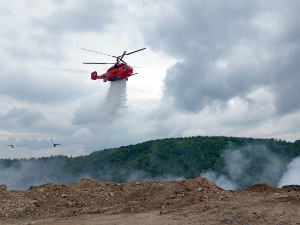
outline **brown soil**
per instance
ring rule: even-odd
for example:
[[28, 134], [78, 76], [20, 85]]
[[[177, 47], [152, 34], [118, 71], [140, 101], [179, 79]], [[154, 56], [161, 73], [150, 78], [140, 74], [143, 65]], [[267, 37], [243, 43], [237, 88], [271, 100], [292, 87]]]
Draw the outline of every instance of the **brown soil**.
[[102, 182], [89, 178], [85, 178], [70, 186], [68, 185], [49, 183], [39, 186], [32, 186], [26, 191], [7, 190], [6, 185], [0, 185], [0, 224], [44, 225], [51, 224], [77, 225], [82, 224], [96, 225], [103, 224], [229, 224], [300, 224], [300, 187], [296, 185], [291, 185], [280, 188], [275, 188], [265, 184], [257, 184], [249, 188], [233, 191], [226, 191], [204, 178], [197, 178], [189, 180], [175, 181], [134, 181], [127, 183]]

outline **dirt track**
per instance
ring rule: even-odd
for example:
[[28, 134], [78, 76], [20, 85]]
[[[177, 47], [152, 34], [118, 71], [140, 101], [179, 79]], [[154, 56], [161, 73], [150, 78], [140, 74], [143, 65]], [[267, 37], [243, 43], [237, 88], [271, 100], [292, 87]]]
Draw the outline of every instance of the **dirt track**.
[[103, 224], [300, 224], [300, 194], [298, 185], [277, 188], [271, 187], [266, 184], [257, 184], [247, 189], [232, 191], [227, 191], [210, 182], [204, 178], [197, 178], [189, 180], [175, 181], [134, 181], [127, 183], [100, 182], [91, 178], [85, 178], [70, 186], [50, 183], [39, 186], [33, 186], [25, 191], [7, 191], [5, 185], [0, 185], [0, 224], [22, 224], [26, 225], [55, 224], [75, 225], [80, 224], [98, 225]]

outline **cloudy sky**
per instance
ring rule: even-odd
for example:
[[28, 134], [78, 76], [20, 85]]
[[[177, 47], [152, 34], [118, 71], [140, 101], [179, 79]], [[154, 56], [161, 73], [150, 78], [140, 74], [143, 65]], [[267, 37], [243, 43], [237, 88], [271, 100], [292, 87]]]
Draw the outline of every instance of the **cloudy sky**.
[[[299, 14], [300, 2], [296, 0], [277, 1], [271, 0], [173, 0], [169, 1], [157, 0], [45, 0], [41, 1], [27, 0], [2, 0], [0, 7], [0, 49], [0, 158], [12, 158], [37, 157], [61, 154], [71, 156], [88, 154], [97, 150], [134, 144], [154, 139], [203, 135], [214, 136], [232, 136], [262, 138], [276, 138], [293, 142], [300, 138], [300, 37]], [[148, 49], [125, 57], [124, 60], [133, 66], [140, 67], [135, 69], [139, 74], [130, 78], [126, 84], [127, 98], [126, 107], [118, 109], [115, 113], [107, 115], [106, 107], [110, 85], [99, 80], [95, 81], [90, 80], [90, 72], [97, 71], [100, 75], [108, 69], [110, 65], [83, 65], [83, 62], [114, 62], [113, 58], [81, 50], [83, 48], [111, 55], [120, 55], [125, 51], [130, 52], [144, 47]], [[51, 139], [61, 144], [57, 149], [52, 146]], [[15, 148], [9, 148], [7, 144], [13, 144]]]

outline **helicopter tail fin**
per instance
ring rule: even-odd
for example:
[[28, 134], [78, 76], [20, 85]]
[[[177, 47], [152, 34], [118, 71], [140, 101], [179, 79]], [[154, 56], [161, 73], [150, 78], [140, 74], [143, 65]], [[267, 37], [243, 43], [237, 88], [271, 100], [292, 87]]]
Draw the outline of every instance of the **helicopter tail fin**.
[[97, 80], [98, 79], [97, 74], [97, 72], [95, 71], [91, 73], [91, 79], [93, 80]]

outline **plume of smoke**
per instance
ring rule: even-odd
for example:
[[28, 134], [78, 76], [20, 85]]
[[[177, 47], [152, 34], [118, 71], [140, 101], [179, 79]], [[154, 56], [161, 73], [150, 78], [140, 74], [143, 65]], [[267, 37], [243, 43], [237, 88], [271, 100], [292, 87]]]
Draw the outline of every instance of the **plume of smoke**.
[[276, 186], [276, 184], [282, 175], [286, 167], [286, 163], [285, 159], [281, 159], [281, 158], [274, 154], [270, 156], [269, 161], [267, 164], [265, 164], [263, 172], [260, 175], [258, 182], [263, 183], [267, 183], [273, 186]]
[[63, 171], [63, 166], [57, 161], [44, 162], [32, 160], [26, 161], [21, 161], [17, 164], [11, 167], [5, 168], [0, 165], [0, 184], [6, 184], [8, 189], [19, 190], [27, 190], [30, 186], [34, 186], [41, 185], [47, 183], [56, 183], [71, 184], [76, 182], [82, 178], [88, 176], [87, 174], [83, 174], [78, 176], [73, 175]]
[[269, 151], [263, 146], [254, 146], [249, 146], [239, 149], [232, 148], [225, 150], [221, 156], [222, 156], [225, 165], [224, 170], [227, 175], [218, 173], [213, 171], [208, 171], [201, 173], [201, 176], [205, 177], [215, 183], [221, 187], [225, 189], [236, 189], [244, 187], [248, 187], [257, 183], [267, 183], [272, 186], [276, 186], [280, 178], [284, 172], [286, 164], [286, 160]]
[[285, 171], [278, 183], [277, 186], [277, 187], [281, 187], [285, 185], [290, 185], [295, 184], [300, 185], [300, 157], [296, 157], [298, 158], [294, 158], [287, 166], [287, 171]]
[[227, 190], [233, 190], [237, 189], [237, 185], [230, 180], [227, 176], [220, 174], [222, 175], [218, 175], [216, 172], [210, 171], [205, 171], [207, 172], [201, 173], [201, 177], [205, 177], [206, 178], [220, 187]]
[[222, 156], [225, 161], [225, 169], [229, 175], [231, 180], [232, 180], [235, 182], [242, 178], [244, 179], [248, 179], [248, 177], [246, 171], [250, 165], [251, 159], [245, 157], [243, 153], [239, 150], [226, 150], [222, 155]]

